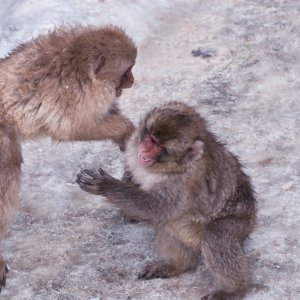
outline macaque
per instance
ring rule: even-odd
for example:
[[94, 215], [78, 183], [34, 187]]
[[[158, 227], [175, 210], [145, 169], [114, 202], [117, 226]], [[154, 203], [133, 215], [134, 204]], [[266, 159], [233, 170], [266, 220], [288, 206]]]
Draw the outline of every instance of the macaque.
[[[7, 57], [0, 59], [0, 233], [3, 233], [17, 205], [22, 160], [20, 143], [20, 139], [48, 136], [57, 141], [64, 141], [113, 140], [123, 151], [126, 142], [134, 130], [133, 124], [124, 116], [120, 112], [115, 99], [120, 96], [123, 89], [129, 88], [133, 85], [134, 79], [132, 72], [137, 53], [136, 46], [121, 28], [110, 26], [102, 27], [82, 26], [63, 26], [16, 47]], [[0, 288], [5, 285], [7, 267], [0, 254]]]
[[219, 286], [215, 292], [202, 297], [202, 299], [226, 299], [234, 295], [241, 295], [250, 283], [250, 272], [246, 256], [243, 249], [243, 243], [254, 228], [256, 217], [256, 199], [248, 176], [243, 172], [238, 159], [225, 148], [207, 128], [205, 120], [191, 107], [179, 102], [171, 102], [150, 111], [140, 123], [137, 129], [127, 144], [125, 172], [122, 181], [112, 177], [102, 169], [98, 171], [84, 170], [76, 178], [81, 189], [89, 193], [104, 196], [129, 218], [146, 222], [154, 226], [156, 234], [155, 240], [162, 258], [157, 262], [150, 264], [137, 276], [141, 279], [163, 278], [178, 275], [195, 267], [197, 256], [202, 255], [206, 266]]

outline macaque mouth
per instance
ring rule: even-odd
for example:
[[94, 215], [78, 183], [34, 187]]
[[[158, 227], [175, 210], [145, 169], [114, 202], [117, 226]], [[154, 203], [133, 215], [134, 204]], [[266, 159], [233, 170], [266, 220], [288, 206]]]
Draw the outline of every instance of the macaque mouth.
[[150, 158], [144, 157], [140, 152], [139, 157], [139, 161], [140, 165], [145, 166], [143, 167], [148, 167], [152, 165], [154, 162], [154, 160]]
[[122, 93], [122, 89], [118, 88], [116, 88], [116, 97], [120, 97]]

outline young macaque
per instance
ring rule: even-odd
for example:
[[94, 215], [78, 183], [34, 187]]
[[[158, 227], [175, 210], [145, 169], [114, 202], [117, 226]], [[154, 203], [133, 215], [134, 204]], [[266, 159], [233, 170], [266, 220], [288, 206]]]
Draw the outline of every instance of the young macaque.
[[117, 206], [127, 217], [152, 224], [156, 231], [156, 243], [163, 259], [147, 266], [139, 275], [141, 279], [164, 278], [177, 275], [192, 269], [196, 263], [196, 258], [201, 254], [207, 267], [218, 284], [218, 288], [214, 293], [206, 295], [201, 299], [226, 299], [231, 296], [240, 294], [249, 286], [250, 274], [247, 260], [242, 247], [244, 241], [254, 228], [256, 216], [256, 202], [249, 178], [242, 170], [238, 159], [226, 149], [206, 127], [206, 123], [194, 109], [182, 103], [170, 102], [149, 112], [127, 144], [127, 161], [123, 181], [114, 178], [101, 169], [99, 171], [85, 170], [78, 175], [77, 181], [82, 190], [90, 193], [107, 197], [108, 201]]
[[[112, 26], [101, 27], [81, 26], [72, 27], [67, 26], [58, 28], [47, 34], [38, 37], [17, 47], [6, 57], [0, 60], [0, 233], [3, 233], [18, 201], [18, 193], [20, 184], [21, 158], [20, 138], [30, 138], [42, 136], [49, 136], [57, 141], [98, 140], [112, 139], [124, 151], [125, 143], [135, 128], [129, 120], [120, 113], [115, 98], [120, 96], [123, 89], [131, 87], [134, 81], [132, 69], [135, 63], [137, 51], [133, 42], [120, 28]], [[3, 259], [0, 254], [0, 291], [5, 282], [7, 268]]]

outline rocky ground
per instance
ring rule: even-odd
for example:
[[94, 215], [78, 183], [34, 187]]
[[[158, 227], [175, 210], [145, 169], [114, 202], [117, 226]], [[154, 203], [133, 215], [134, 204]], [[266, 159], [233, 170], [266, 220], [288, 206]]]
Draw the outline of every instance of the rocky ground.
[[[138, 47], [138, 59], [134, 71], [136, 82], [133, 88], [125, 92], [119, 100], [123, 111], [135, 122], [152, 106], [172, 100], [182, 101], [194, 105], [208, 121], [211, 128], [243, 162], [246, 171], [252, 178], [258, 200], [258, 220], [256, 229], [247, 242], [246, 248], [253, 270], [253, 282], [258, 286], [250, 291], [244, 299], [263, 299], [300, 299], [300, 249], [299, 245], [300, 215], [300, 193], [297, 187], [300, 183], [300, 146], [298, 130], [300, 126], [300, 52], [300, 1], [294, 0], [164, 1], [150, 4], [143, 1], [89, 1], [80, 9], [80, 1], [69, 1], [72, 11], [79, 21], [98, 24], [95, 18], [100, 17], [102, 23], [111, 22], [122, 24], [135, 39]], [[101, 166], [115, 176], [121, 177], [123, 169], [123, 158], [117, 147], [108, 142], [72, 143], [56, 144], [47, 139], [25, 142], [23, 146], [24, 157], [22, 189], [20, 209], [1, 244], [1, 249], [10, 267], [6, 286], [1, 295], [1, 299], [23, 300], [70, 299], [198, 299], [214, 288], [212, 279], [200, 258], [197, 270], [174, 278], [145, 281], [136, 280], [138, 272], [157, 256], [153, 243], [153, 231], [145, 225], [128, 223], [102, 198], [83, 193], [74, 182], [76, 173], [82, 168]], [[49, 12], [43, 20], [42, 14], [30, 14], [30, 5], [22, 25], [22, 13], [13, 18], [19, 8], [4, 0], [8, 14], [3, 13], [0, 45], [9, 48], [14, 43], [30, 37], [30, 29], [34, 28], [33, 34], [45, 31], [46, 25], [56, 19]], [[7, 27], [5, 22], [14, 22], [15, 26]]]

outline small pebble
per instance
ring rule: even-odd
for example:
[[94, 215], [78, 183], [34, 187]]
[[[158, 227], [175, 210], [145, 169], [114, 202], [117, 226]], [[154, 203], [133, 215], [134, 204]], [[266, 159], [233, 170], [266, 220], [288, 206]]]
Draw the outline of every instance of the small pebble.
[[212, 48], [199, 47], [199, 48], [192, 50], [191, 54], [195, 57], [209, 58], [212, 57], [216, 56], [217, 54], [216, 50]]

